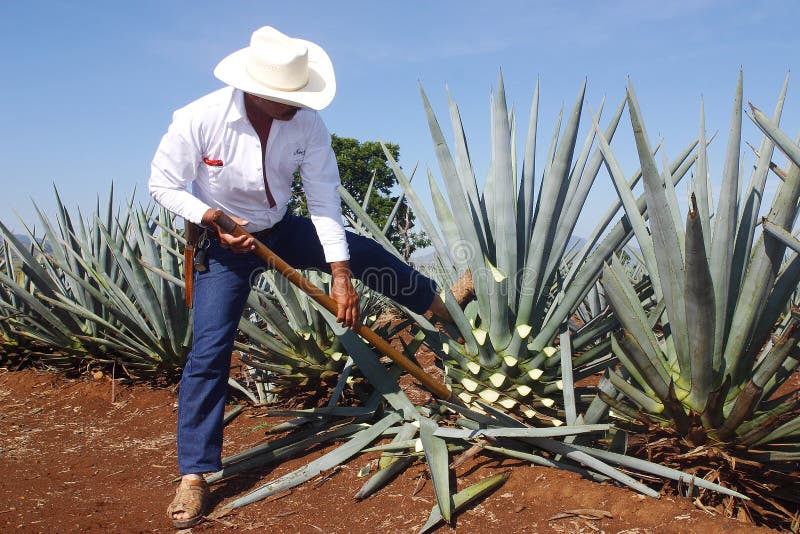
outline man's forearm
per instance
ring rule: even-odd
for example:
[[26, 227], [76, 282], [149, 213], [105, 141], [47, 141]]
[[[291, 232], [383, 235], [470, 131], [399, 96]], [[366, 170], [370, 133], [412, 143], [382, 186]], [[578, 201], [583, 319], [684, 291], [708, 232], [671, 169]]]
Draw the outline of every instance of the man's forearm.
[[352, 284], [351, 279], [351, 271], [348, 261], [336, 261], [330, 263], [332, 278], [331, 291], [331, 295], [337, 304], [337, 321], [350, 329], [358, 324], [359, 318], [359, 297]]
[[349, 261], [338, 261], [330, 263], [331, 274], [334, 279], [339, 278], [345, 278], [349, 280], [352, 276], [352, 272], [349, 266]]

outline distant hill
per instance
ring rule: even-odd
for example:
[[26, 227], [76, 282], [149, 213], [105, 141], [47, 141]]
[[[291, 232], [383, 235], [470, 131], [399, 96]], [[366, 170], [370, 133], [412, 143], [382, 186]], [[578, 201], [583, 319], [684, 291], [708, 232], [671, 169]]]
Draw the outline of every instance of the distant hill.
[[[30, 245], [31, 241], [28, 235], [24, 234], [13, 234], [15, 238], [16, 238], [24, 245]], [[48, 242], [45, 246], [45, 251], [49, 252], [49, 251], [53, 250]], [[0, 236], [0, 245], [4, 244], [4, 240]]]
[[14, 234], [14, 238], [15, 237], [22, 243], [26, 245], [30, 244], [31, 240], [30, 240], [29, 236], [21, 234]]
[[[27, 235], [17, 234], [13, 234], [15, 238], [16, 238], [22, 243], [26, 245], [30, 244], [30, 239]], [[0, 235], [0, 245], [4, 245], [4, 240]]]

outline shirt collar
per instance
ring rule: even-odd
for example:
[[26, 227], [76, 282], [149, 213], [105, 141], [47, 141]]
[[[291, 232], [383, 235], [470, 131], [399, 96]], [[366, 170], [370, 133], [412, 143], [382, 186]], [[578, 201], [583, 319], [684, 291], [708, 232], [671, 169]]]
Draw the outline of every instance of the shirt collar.
[[233, 123], [246, 119], [246, 111], [244, 107], [244, 95], [243, 91], [232, 87], [231, 100], [226, 113], [225, 120], [226, 123]]
[[[244, 99], [244, 93], [242, 90], [231, 87], [231, 98], [225, 116], [225, 122], [229, 124], [241, 121], [247, 121]], [[280, 129], [282, 123], [293, 121], [296, 117], [296, 115], [289, 121], [277, 120], [273, 121], [273, 129], [276, 123]], [[299, 110], [302, 111], [303, 107]]]

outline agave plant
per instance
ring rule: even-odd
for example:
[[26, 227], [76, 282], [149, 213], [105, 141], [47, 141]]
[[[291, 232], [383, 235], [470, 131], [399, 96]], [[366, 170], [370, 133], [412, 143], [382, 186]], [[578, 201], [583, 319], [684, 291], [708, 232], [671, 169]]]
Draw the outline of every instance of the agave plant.
[[[613, 340], [613, 349], [626, 374], [612, 370], [609, 377], [618, 394], [601, 394], [619, 417], [645, 425], [653, 432], [672, 434], [681, 439], [663, 442], [680, 449], [682, 442], [698, 448], [686, 458], [703, 456], [704, 474], [719, 468], [725, 480], [750, 496], [760, 493], [763, 498], [742, 508], [758, 520], [788, 526], [790, 510], [798, 508], [796, 461], [800, 459], [800, 392], [780, 389], [800, 363], [798, 318], [788, 308], [800, 278], [800, 257], [795, 253], [784, 262], [786, 244], [774, 235], [790, 232], [797, 214], [800, 186], [800, 148], [777, 128], [786, 92], [785, 84], [772, 120], [756, 110], [751, 118], [764, 133], [751, 180], [741, 199], [738, 194], [742, 112], [742, 79], [740, 74], [735, 96], [732, 123], [716, 212], [711, 209], [705, 149], [701, 147], [684, 231], [668, 166], [657, 171], [632, 83], [627, 89], [630, 114], [643, 174], [645, 196], [650, 216], [648, 227], [633, 204], [632, 195], [612, 151], [596, 122], [594, 126], [604, 158], [637, 238], [653, 290], [654, 307], [646, 310], [616, 258], [604, 267], [603, 282], [609, 300], [623, 328]], [[764, 224], [767, 231], [755, 238], [760, 206], [775, 145], [789, 157], [790, 168], [779, 184]], [[700, 145], [704, 147], [705, 129], [701, 107]]]
[[92, 218], [72, 217], [56, 193], [57, 208], [54, 222], [37, 208], [44, 236], [25, 226], [31, 244], [26, 246], [0, 221], [0, 232], [6, 243], [6, 261], [0, 277], [2, 305], [7, 317], [4, 328], [13, 332], [17, 339], [27, 339], [37, 347], [35, 355], [54, 365], [78, 368], [90, 362], [118, 364], [129, 374], [157, 374], [173, 370], [183, 364], [191, 334], [190, 316], [183, 303], [183, 291], [153, 271], [159, 271], [175, 278], [181, 277], [182, 268], [173, 255], [179, 239], [173, 219], [164, 209], [154, 216], [152, 209], [134, 209], [130, 203], [119, 214], [115, 213], [112, 188], [105, 213], [101, 212], [99, 203]]
[[[537, 197], [535, 187], [535, 160], [537, 145], [538, 84], [535, 90], [521, 170], [516, 162], [516, 120], [508, 109], [501, 75], [496, 96], [491, 99], [492, 138], [490, 169], [481, 194], [456, 103], [450, 99], [450, 115], [455, 138], [454, 157], [423, 90], [422, 97], [449, 201], [445, 199], [430, 171], [429, 184], [438, 223], [431, 217], [401, 169], [386, 150], [387, 158], [434, 247], [448, 286], [465, 272], [471, 273], [476, 299], [462, 311], [447, 289], [445, 301], [458, 329], [444, 344], [429, 337], [429, 345], [443, 360], [449, 380], [465, 402], [478, 399], [559, 425], [564, 414], [554, 409], [554, 395], [564, 390], [560, 361], [552, 344], [558, 333], [594, 287], [606, 258], [626, 243], [632, 234], [624, 221], [605, 233], [620, 205], [612, 206], [578, 254], [567, 254], [568, 244], [579, 215], [603, 160], [599, 152], [590, 153], [595, 134], [590, 132], [577, 155], [575, 150], [586, 85], [582, 86], [562, 133], [559, 119], [544, 164]], [[669, 167], [676, 180], [681, 178], [693, 163], [693, 142]], [[597, 341], [609, 331], [609, 327], [587, 336], [588, 330], [576, 332], [573, 338], [581, 343], [573, 348], [582, 352], [596, 347]], [[608, 343], [577, 364], [574, 374], [576, 380], [595, 371], [583, 365], [610, 352]], [[624, 100], [613, 116], [604, 135], [612, 138], [624, 109]], [[565, 259], [571, 259], [571, 269], [561, 271]]]

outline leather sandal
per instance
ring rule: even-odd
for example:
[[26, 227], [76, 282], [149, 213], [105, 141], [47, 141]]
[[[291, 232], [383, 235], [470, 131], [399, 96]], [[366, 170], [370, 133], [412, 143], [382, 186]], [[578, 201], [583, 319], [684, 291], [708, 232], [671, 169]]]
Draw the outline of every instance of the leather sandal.
[[[176, 496], [168, 508], [167, 513], [176, 529], [184, 529], [189, 528], [195, 525], [203, 519], [206, 509], [208, 503], [209, 491], [208, 485], [204, 479], [192, 480], [183, 479], [176, 492]], [[189, 514], [189, 518], [180, 520], [175, 518], [175, 514], [182, 512]]]

